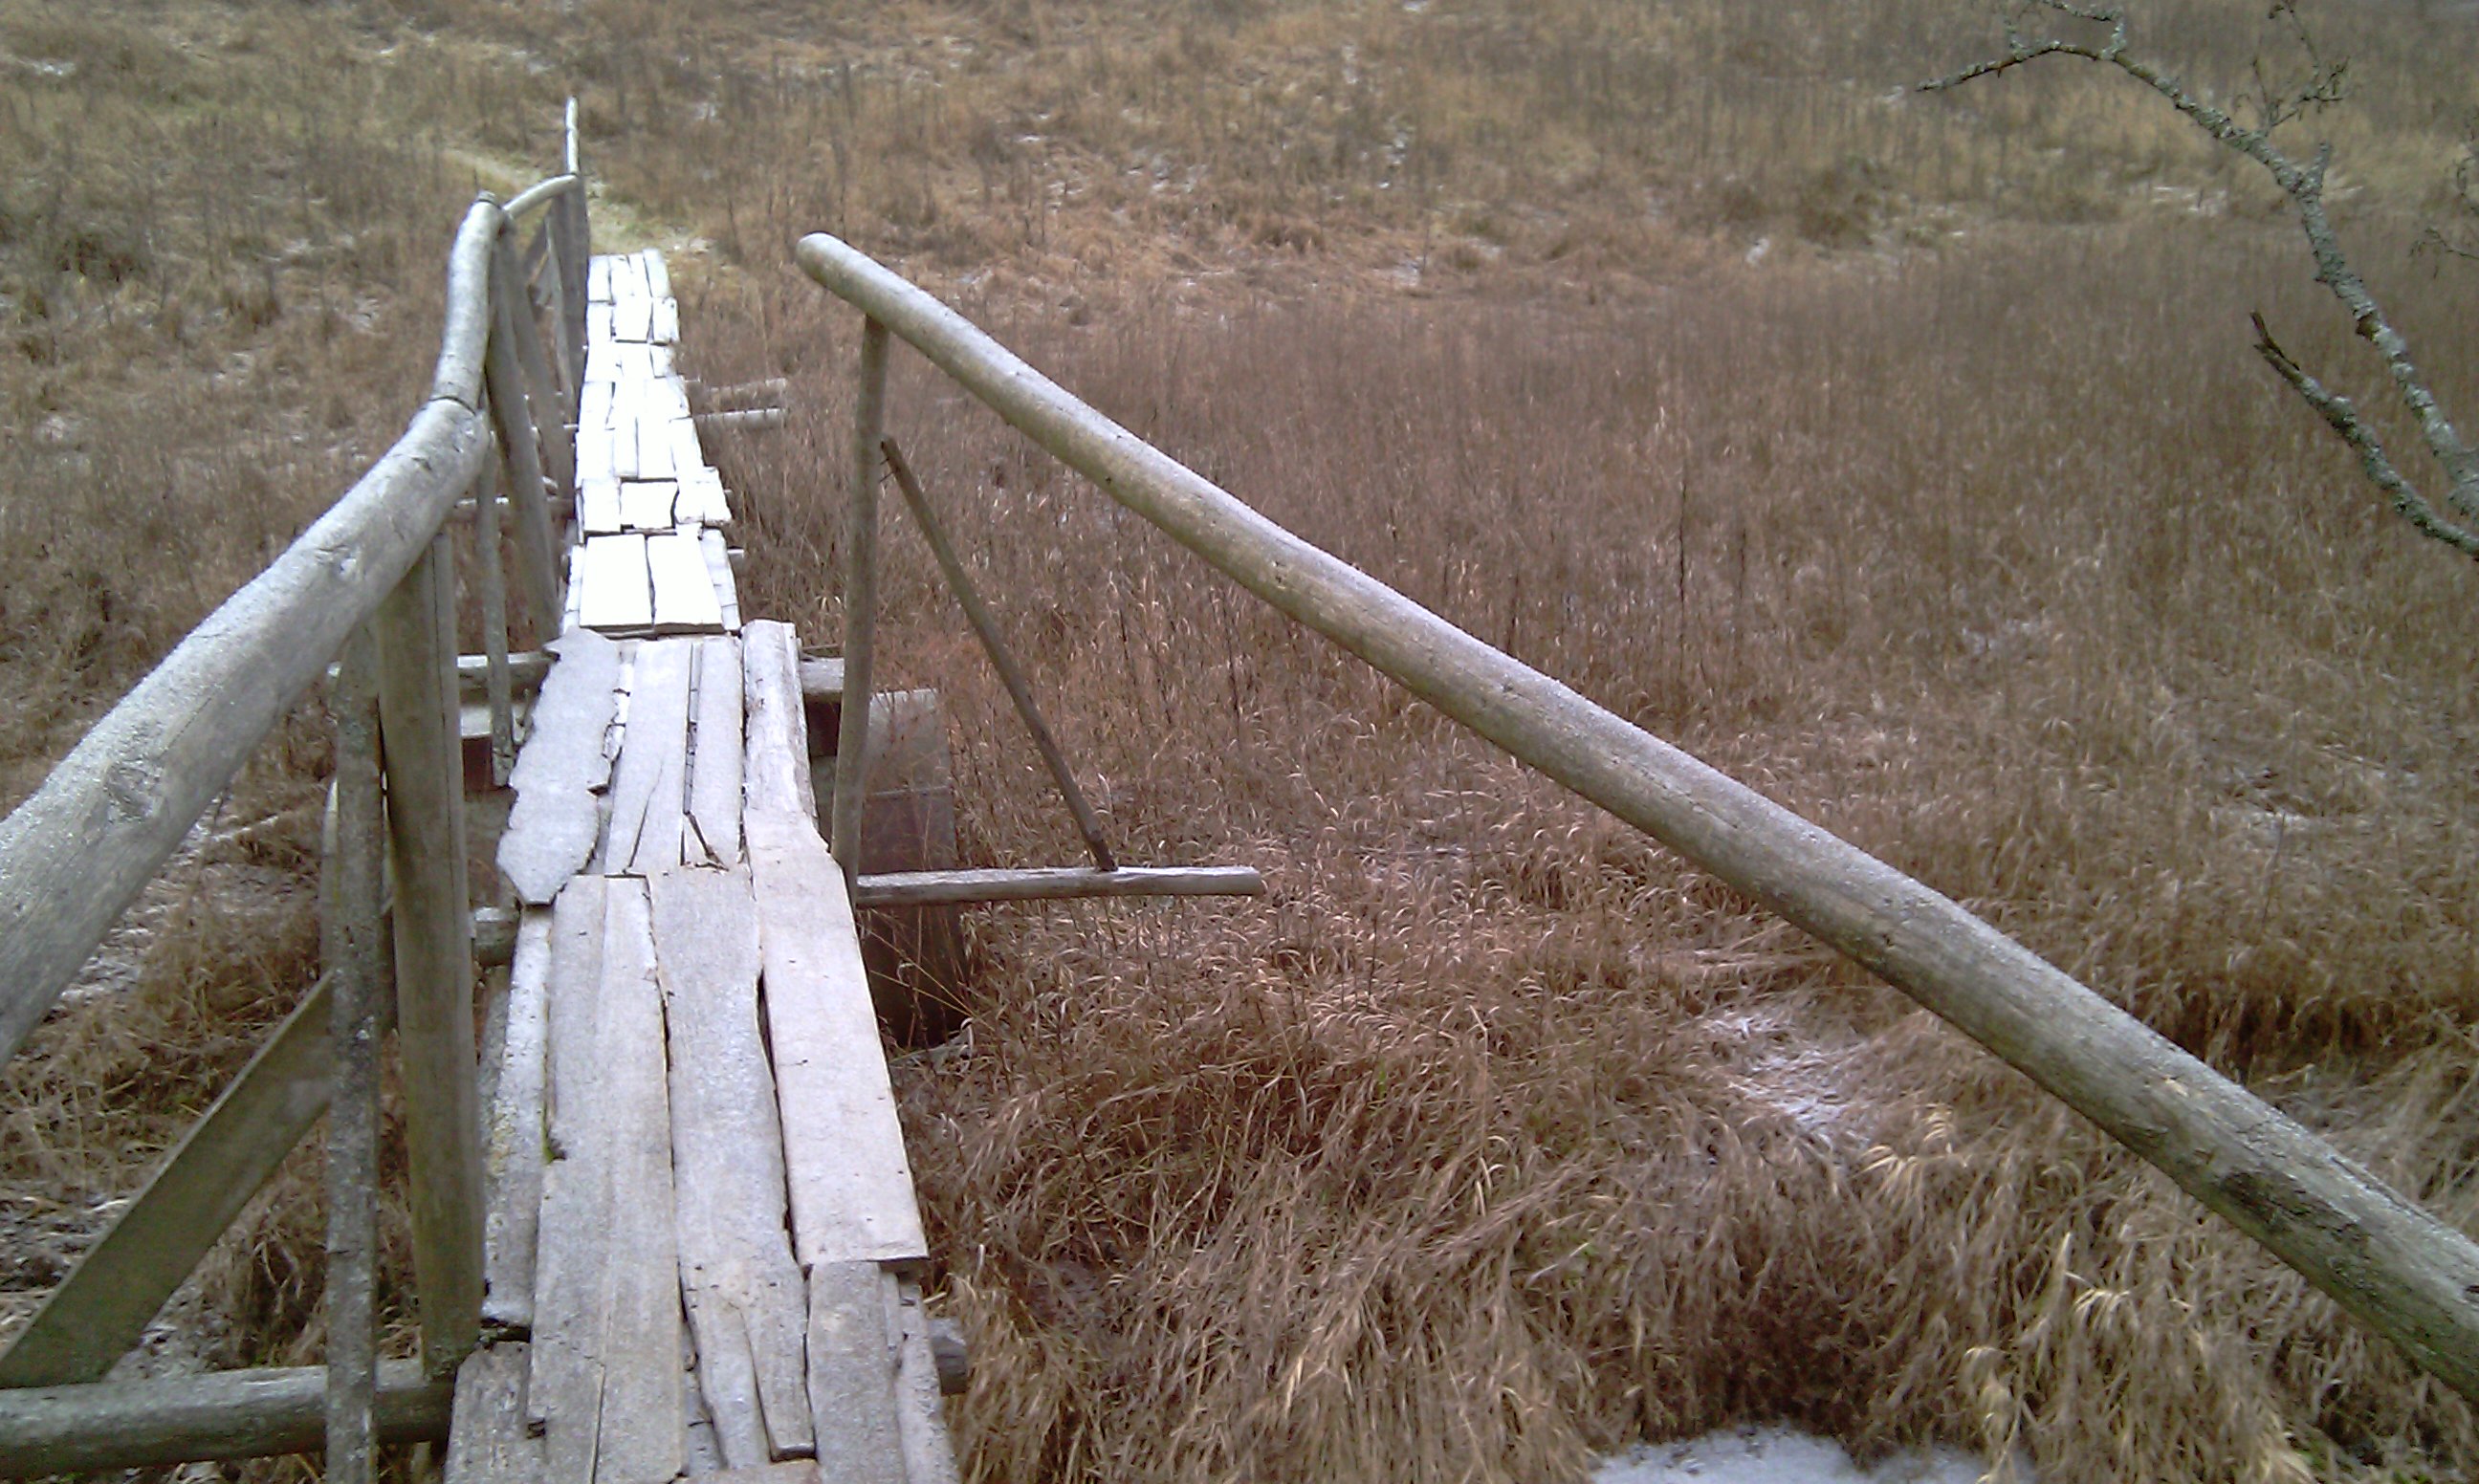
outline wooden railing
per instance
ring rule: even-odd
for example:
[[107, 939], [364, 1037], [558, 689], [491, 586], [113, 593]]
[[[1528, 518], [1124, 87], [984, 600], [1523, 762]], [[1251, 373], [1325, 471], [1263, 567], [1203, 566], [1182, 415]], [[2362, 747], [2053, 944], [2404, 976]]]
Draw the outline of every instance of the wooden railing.
[[[197, 627], [93, 729], [0, 829], [0, 1060], [13, 1055], [268, 732], [333, 668], [326, 702], [338, 734], [320, 895], [324, 970], [299, 1006], [0, 1357], [0, 1473], [18, 1475], [297, 1449], [324, 1429], [329, 1480], [368, 1480], [372, 1441], [446, 1435], [448, 1375], [474, 1343], [482, 1299], [482, 1201], [473, 1012], [475, 928], [467, 883], [453, 516], [470, 509], [487, 697], [501, 777], [513, 732], [509, 600], [502, 571], [502, 499], [512, 517], [517, 586], [537, 643], [559, 633], [562, 610], [555, 491], [575, 500], [571, 434], [583, 371], [588, 225], [570, 105], [566, 169], [501, 205], [486, 193], [465, 215], [448, 257], [443, 342], [427, 397], [395, 446], [300, 538]], [[172, 1383], [98, 1383], [322, 1111], [330, 1111], [328, 1366], [321, 1371], [242, 1372]], [[374, 1362], [372, 1273], [378, 1042], [393, 1018], [402, 1060], [422, 1366], [410, 1369]]]
[[795, 248], [802, 269], [865, 316], [850, 512], [846, 655], [868, 655], [869, 577], [888, 333], [903, 340], [1043, 448], [1282, 612], [1329, 637], [1498, 747], [1631, 823], [1900, 988], [2098, 1124], [2466, 1396], [2479, 1399], [2479, 1244], [2390, 1190], [2302, 1127], [1954, 902], [1431, 613], [1383, 583], [1288, 531], [1073, 397], [924, 292], [839, 240], [813, 234]]

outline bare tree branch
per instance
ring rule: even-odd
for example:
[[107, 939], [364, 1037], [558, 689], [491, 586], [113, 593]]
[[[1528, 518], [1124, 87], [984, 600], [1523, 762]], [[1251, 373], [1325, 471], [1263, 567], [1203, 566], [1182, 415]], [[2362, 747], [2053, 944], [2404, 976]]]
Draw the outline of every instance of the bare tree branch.
[[[2266, 78], [2259, 56], [2252, 128], [2129, 48], [2129, 24], [2122, 7], [2083, 5], [2073, 0], [1998, 0], [2006, 52], [1920, 86], [1924, 91], [1945, 90], [2057, 55], [2116, 68], [2149, 88], [2217, 142], [2260, 164], [2291, 201], [2316, 267], [2316, 276], [2350, 314], [2357, 333], [2377, 348], [2400, 400], [2418, 422], [2423, 441], [2445, 477], [2444, 506], [2461, 519], [2479, 522], [2479, 460], [2440, 405], [2403, 337], [2346, 259], [2326, 209], [2324, 192], [2332, 159], [2330, 144], [2319, 144], [2312, 160], [2302, 163], [2274, 143], [2272, 134], [2286, 123], [2345, 99], [2347, 61], [2325, 62], [2290, 0], [2274, 3], [2269, 18], [2286, 21], [2308, 61], [2304, 78], [2283, 87]], [[2444, 517], [2401, 474], [2354, 406], [2309, 374], [2273, 342], [2258, 318], [2259, 352], [2358, 454], [2368, 476], [2416, 529], [2478, 558], [2479, 535]], [[2025, 35], [2020, 17], [2042, 12], [2109, 27], [2108, 38], [2100, 44]], [[2479, 249], [2439, 239], [2438, 246], [2460, 255], [2479, 257]], [[2471, 199], [2470, 160], [2456, 178], [2467, 202]]]
[[2332, 392], [2306, 371], [2274, 340], [2260, 312], [2251, 317], [2258, 337], [2255, 348], [2283, 379], [2289, 384], [2359, 455], [2364, 472], [2389, 498], [2394, 509], [2420, 531], [2479, 559], [2479, 533], [2448, 522], [2397, 473], [2377, 436], [2358, 415], [2350, 400]]

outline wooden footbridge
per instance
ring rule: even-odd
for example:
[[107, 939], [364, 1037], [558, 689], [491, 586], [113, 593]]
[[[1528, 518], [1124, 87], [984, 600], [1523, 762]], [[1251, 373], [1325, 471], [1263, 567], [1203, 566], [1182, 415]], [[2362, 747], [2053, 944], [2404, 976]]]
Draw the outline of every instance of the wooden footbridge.
[[[1945, 899], [1474, 639], [1265, 519], [1072, 397], [919, 290], [830, 237], [799, 243], [803, 269], [863, 312], [839, 655], [811, 659], [786, 625], [744, 619], [735, 584], [730, 504], [672, 357], [680, 319], [658, 254], [592, 256], [572, 116], [568, 170], [506, 202], [478, 200], [452, 248], [444, 345], [430, 395], [403, 438], [332, 510], [177, 648], [0, 828], [0, 1057], [13, 1054], [275, 722], [321, 683], [338, 740], [321, 891], [326, 968], [297, 1010], [0, 1355], [0, 1477], [323, 1449], [330, 1480], [368, 1480], [375, 1443], [436, 1445], [448, 1481], [655, 1484], [695, 1473], [932, 1484], [958, 1474], [940, 1396], [963, 1383], [961, 1346], [932, 1320], [919, 1284], [930, 1268], [856, 913], [1012, 897], [1255, 891], [1253, 872], [1118, 864], [901, 453], [880, 437], [888, 349], [901, 338], [1035, 441], [1272, 604], [1348, 648], [1507, 751], [1640, 826], [1917, 998], [2147, 1158], [2465, 1395], [2479, 1395], [2479, 1249], [2271, 1109]], [[884, 847], [927, 816], [879, 806], [894, 700], [871, 691], [877, 487], [891, 473], [1019, 706], [1094, 857], [1089, 866], [971, 872]], [[206, 1249], [323, 1113], [329, 1120], [327, 1364], [140, 1381], [109, 1375]], [[403, 1073], [421, 1356], [375, 1356], [372, 1274], [378, 1048], [392, 1028]]]

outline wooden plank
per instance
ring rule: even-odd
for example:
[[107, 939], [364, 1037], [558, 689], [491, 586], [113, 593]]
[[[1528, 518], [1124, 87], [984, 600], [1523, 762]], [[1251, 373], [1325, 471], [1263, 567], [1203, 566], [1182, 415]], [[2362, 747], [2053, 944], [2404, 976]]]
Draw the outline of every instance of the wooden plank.
[[656, 248], [641, 249], [642, 270], [650, 297], [656, 300], [673, 298], [673, 291], [665, 258]]
[[588, 434], [606, 430], [610, 425], [614, 388], [610, 382], [588, 383], [581, 393], [578, 413], [578, 430], [580, 443]]
[[591, 628], [625, 632], [645, 630], [652, 622], [652, 589], [646, 562], [646, 538], [640, 533], [589, 537], [584, 544], [584, 590], [579, 606], [579, 623]]
[[674, 344], [679, 340], [678, 319], [677, 301], [669, 296], [655, 300], [650, 326], [649, 340], [662, 344]]
[[[615, 477], [584, 480], [579, 485], [577, 525], [586, 536], [617, 534], [625, 528], [624, 485]], [[580, 450], [587, 446], [580, 442]]]
[[766, 1009], [781, 1107], [795, 1248], [805, 1267], [847, 1260], [904, 1263], [926, 1260], [927, 1249], [855, 925], [839, 872], [808, 818], [753, 807], [743, 822], [759, 915]]
[[542, 1478], [543, 1446], [528, 1428], [525, 1391], [530, 1365], [529, 1346], [520, 1342], [504, 1342], [478, 1348], [459, 1369], [444, 1475], [445, 1484], [535, 1484]]
[[731, 516], [727, 496], [719, 474], [710, 468], [701, 467], [680, 473], [681, 494], [677, 507], [682, 520], [693, 518], [701, 524], [719, 526], [730, 524]]
[[623, 343], [641, 343], [647, 341], [651, 334], [653, 307], [652, 302], [640, 290], [633, 288], [614, 300], [612, 334], [614, 339]]
[[576, 451], [578, 478], [581, 484], [593, 482], [616, 482], [619, 477], [613, 439], [607, 433], [598, 436], [580, 438]]
[[[620, 651], [610, 640], [585, 629], [573, 628], [546, 647], [557, 656], [536, 699], [528, 739], [510, 777], [516, 799], [496, 854], [498, 869], [523, 903], [548, 905], [591, 855], [601, 832], [600, 791], [610, 775], [602, 742], [614, 716], [620, 675]], [[573, 580], [573, 592], [582, 593], [585, 583]]]
[[671, 422], [642, 402], [635, 427], [638, 478], [671, 480], [677, 478]]
[[1648, 833], [1904, 991], [2058, 1097], [2268, 1249], [2463, 1395], [2479, 1396], [2479, 1243], [2377, 1181], [2337, 1149], [1956, 903], [1450, 624], [1365, 573], [1297, 537], [1061, 389], [925, 293], [833, 237], [803, 238], [795, 257], [814, 280], [898, 331], [932, 362], [1041, 447], [1275, 607], [1350, 651], [1512, 755]]
[[862, 1261], [834, 1261], [816, 1264], [809, 1268], [809, 1390], [816, 1433], [817, 1463], [823, 1478], [850, 1484], [907, 1484], [901, 1429], [897, 1418], [896, 1383], [901, 1356], [895, 1326], [894, 1278], [876, 1264]]
[[744, 788], [747, 810], [774, 810], [814, 820], [817, 808], [809, 771], [805, 718], [800, 686], [797, 638], [790, 625], [775, 621], [757, 621], [745, 624], [742, 636], [746, 747], [744, 769]]
[[64, 1385], [102, 1379], [322, 1113], [328, 1103], [333, 1063], [328, 980], [323, 976], [53, 1292], [0, 1358], [0, 1388]]
[[741, 625], [735, 579], [730, 569], [728, 547], [721, 532], [708, 528], [700, 533], [700, 548], [705, 563], [708, 581], [716, 595], [724, 628], [728, 632], [737, 631]]
[[549, 1135], [534, 1288], [535, 1311], [527, 1410], [531, 1423], [539, 1429], [549, 1397], [575, 1398], [583, 1393], [589, 1351], [589, 1326], [601, 1274], [601, 1245], [596, 1206], [607, 1182], [599, 1167], [603, 1152], [594, 1137], [596, 995], [601, 975], [607, 883], [599, 876], [578, 876], [568, 883], [555, 903], [546, 997], [546, 1123]]
[[695, 645], [675, 641], [644, 643], [637, 649], [621, 750], [610, 791], [608, 826], [597, 868], [607, 875], [643, 875], [679, 865], [687, 774], [689, 694]]
[[666, 424], [666, 431], [671, 443], [673, 464], [677, 476], [685, 477], [688, 471], [706, 469], [706, 462], [694, 420], [683, 409]]
[[703, 1388], [723, 1456], [731, 1468], [753, 1467], [809, 1449], [812, 1437], [805, 1381], [805, 1289], [786, 1237], [785, 1174], [775, 1087], [758, 1021], [757, 989], [761, 959], [755, 902], [747, 871], [679, 870], [650, 877], [655, 956], [664, 1000], [671, 1059], [672, 1133], [682, 1282]]
[[906, 1484], [960, 1484], [955, 1450], [945, 1423], [942, 1395], [945, 1391], [933, 1348], [931, 1321], [924, 1310], [918, 1286], [907, 1279], [898, 1284], [898, 1374], [895, 1387], [897, 1420]]
[[720, 631], [724, 617], [700, 542], [694, 532], [675, 530], [647, 538], [648, 564], [653, 591], [653, 627], [659, 633], [697, 633]]
[[590, 260], [588, 268], [588, 304], [607, 304], [611, 297], [611, 276], [612, 259], [607, 256], [596, 256]]
[[[325, 1372], [318, 1367], [241, 1370], [153, 1380], [0, 1390], [0, 1477], [36, 1477], [155, 1467], [195, 1461], [269, 1456], [316, 1450], [323, 1439]], [[381, 1361], [378, 1378], [375, 1435], [382, 1444], [441, 1442], [448, 1436], [454, 1393], [451, 1383], [426, 1378], [416, 1361]]]
[[621, 520], [623, 527], [642, 532], [667, 532], [673, 528], [675, 504], [679, 492], [677, 484], [666, 480], [641, 479], [620, 486]]
[[727, 637], [703, 640], [698, 647], [694, 700], [695, 722], [688, 790], [689, 830], [684, 836], [684, 852], [694, 862], [729, 867], [742, 861], [741, 824], [744, 753], [742, 678], [739, 645]]
[[555, 1283], [539, 1293], [529, 1404], [543, 1416], [549, 1477], [606, 1484], [668, 1484], [684, 1467], [682, 1375], [678, 1361], [680, 1307], [661, 1001], [655, 977], [649, 905], [643, 882], [614, 879], [604, 885], [600, 980], [583, 1007], [553, 999], [551, 1026], [555, 1136], [563, 1154], [547, 1172], [543, 1244]]
[[855, 885], [855, 901], [861, 908], [876, 908], [959, 903], [1158, 896], [1262, 896], [1265, 890], [1262, 877], [1253, 868], [1214, 866], [1179, 867], [1119, 867], [1108, 872], [1083, 867], [1004, 868], [881, 873], [860, 876]]
[[684, 1325], [680, 1344], [683, 1374], [684, 1471], [692, 1478], [725, 1471], [726, 1463], [700, 1378], [696, 1343]]
[[484, 1326], [504, 1333], [529, 1333], [532, 1323], [536, 1247], [548, 1134], [546, 1118], [547, 990], [550, 960], [552, 913], [535, 908], [522, 914], [509, 974], [505, 1036], [488, 1113], [484, 1148], [486, 1187]]

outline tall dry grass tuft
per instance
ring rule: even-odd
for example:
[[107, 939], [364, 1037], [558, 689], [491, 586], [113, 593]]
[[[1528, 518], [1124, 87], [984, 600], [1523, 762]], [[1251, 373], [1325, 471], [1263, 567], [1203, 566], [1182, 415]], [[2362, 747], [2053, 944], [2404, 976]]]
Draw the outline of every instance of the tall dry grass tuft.
[[[1573, 1477], [1596, 1450], [1755, 1416], [1789, 1417], [1873, 1446], [1935, 1435], [2031, 1460], [2042, 1477], [2321, 1477], [2478, 1457], [2470, 1414], [2162, 1180], [1966, 1042], [1652, 845], [1518, 770], [1216, 579], [900, 353], [889, 426], [956, 521], [1130, 859], [1244, 858], [1269, 875], [1265, 904], [1012, 909], [984, 916], [970, 1050], [921, 1061], [901, 1077], [936, 1248], [982, 1368], [962, 1414], [980, 1477]], [[1003, 337], [1099, 406], [1294, 528], [1978, 908], [2468, 1228], [2479, 1127], [2469, 1076], [2478, 729], [2457, 626], [2470, 576], [2391, 518], [2251, 361], [2239, 327], [2250, 305], [2313, 324], [2314, 289], [2279, 235], [2145, 221], [2068, 233], [2009, 233], [1931, 259], [1728, 268], [1626, 307], [1155, 298], [1097, 302], [1087, 324], [984, 301]], [[751, 605], [831, 634], [852, 324], [809, 290], [703, 303], [690, 355], [719, 380], [788, 371], [798, 391], [789, 435], [725, 449], [749, 522]], [[890, 542], [888, 682], [941, 685], [956, 716], [969, 855], [982, 861], [1072, 859], [1074, 841], [913, 538]], [[2456, 283], [2404, 275], [2393, 288], [2430, 324], [2466, 303]], [[2479, 367], [2438, 339], [2457, 393]]]

